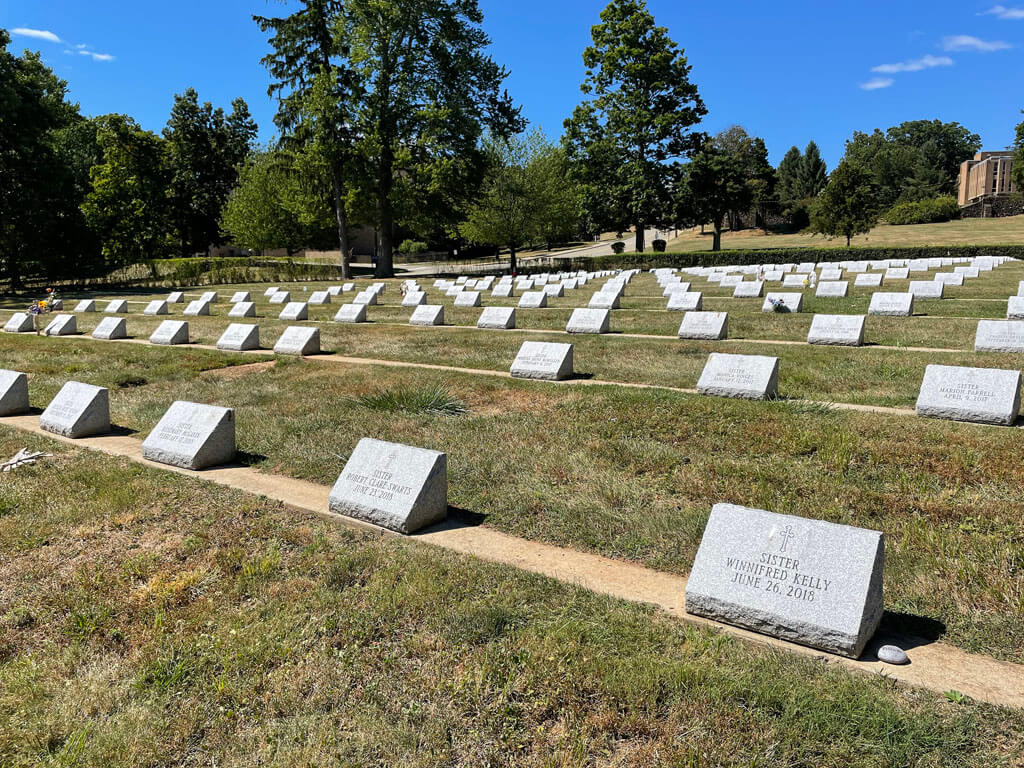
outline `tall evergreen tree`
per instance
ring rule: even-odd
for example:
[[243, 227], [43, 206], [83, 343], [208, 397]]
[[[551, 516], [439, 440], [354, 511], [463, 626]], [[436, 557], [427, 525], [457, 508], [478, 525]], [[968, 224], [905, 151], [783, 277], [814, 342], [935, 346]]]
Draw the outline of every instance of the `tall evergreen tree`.
[[680, 223], [692, 225], [711, 222], [713, 226], [713, 251], [721, 250], [722, 225], [726, 216], [730, 211], [746, 209], [751, 204], [753, 192], [741, 157], [721, 150], [710, 140], [683, 169], [683, 181], [677, 194], [677, 218]]
[[508, 73], [485, 52], [491, 41], [481, 27], [483, 16], [476, 0], [405, 0], [401, 3], [378, 0], [346, 0], [341, 36], [348, 63], [361, 89], [352, 114], [364, 171], [360, 189], [379, 234], [376, 276], [393, 277], [393, 255], [396, 224], [406, 222], [424, 226], [425, 212], [433, 219], [449, 216], [464, 206], [480, 182], [487, 161], [479, 142], [485, 129], [500, 139], [521, 131], [524, 125], [508, 94], [500, 90]]
[[1018, 194], [1024, 194], [1024, 121], [1017, 124], [1015, 131], [1015, 138], [1013, 146], [1014, 153], [1013, 157], [1012, 178]]
[[795, 203], [801, 199], [799, 178], [803, 162], [802, 154], [797, 146], [792, 146], [786, 153], [779, 165], [777, 170], [778, 188], [778, 198], [783, 207], [784, 212], [788, 213]]
[[235, 99], [232, 103], [232, 112], [227, 116], [221, 108], [215, 110], [209, 102], [199, 105], [197, 91], [189, 87], [184, 94], [176, 95], [168, 123], [163, 132], [170, 175], [168, 190], [169, 211], [181, 255], [188, 256], [224, 242], [219, 226], [221, 211], [238, 179], [238, 168], [250, 152], [257, 130], [244, 99]]
[[696, 86], [689, 79], [691, 69], [682, 50], [669, 38], [667, 28], [658, 26], [643, 0], [612, 0], [600, 15], [601, 23], [591, 29], [593, 43], [582, 55], [587, 70], [581, 91], [594, 97], [580, 104], [566, 123], [565, 145], [576, 178], [582, 183], [589, 216], [599, 227], [614, 230], [635, 227], [637, 252], [643, 252], [645, 228], [671, 217], [673, 162], [691, 153], [700, 144], [700, 136], [689, 131], [707, 112]]
[[807, 199], [816, 197], [825, 187], [828, 182], [827, 165], [821, 157], [819, 148], [812, 139], [804, 150], [797, 179], [797, 189], [800, 199]]
[[280, 132], [282, 146], [311, 156], [306, 160], [325, 169], [334, 209], [343, 278], [351, 277], [350, 229], [352, 225], [352, 195], [360, 177], [356, 139], [352, 126], [357, 103], [362, 94], [362, 87], [346, 58], [347, 50], [339, 35], [345, 5], [342, 0], [299, 0], [299, 7], [290, 15], [283, 17], [253, 16], [263, 32], [272, 32], [269, 42], [274, 51], [261, 60], [273, 78], [267, 94], [278, 99], [278, 108], [274, 121]]

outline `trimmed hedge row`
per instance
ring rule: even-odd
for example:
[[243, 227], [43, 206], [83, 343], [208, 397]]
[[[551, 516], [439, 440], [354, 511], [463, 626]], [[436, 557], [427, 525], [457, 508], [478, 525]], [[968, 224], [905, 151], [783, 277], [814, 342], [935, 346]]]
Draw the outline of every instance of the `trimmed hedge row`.
[[624, 269], [636, 268], [645, 269], [664, 267], [679, 268], [780, 263], [858, 261], [877, 261], [893, 259], [954, 258], [971, 258], [988, 255], [1024, 259], [1024, 245], [1008, 245], [988, 246], [961, 245], [953, 246], [871, 247], [835, 248], [781, 248], [777, 249], [708, 251], [677, 253], [644, 252], [594, 257], [552, 258], [549, 269], [554, 271]]
[[163, 259], [132, 265], [105, 276], [78, 280], [73, 283], [80, 287], [111, 287], [116, 286], [149, 287], [174, 287], [182, 285], [213, 285], [258, 282], [290, 282], [334, 280], [342, 278], [340, 265], [308, 263], [286, 260], [239, 258], [189, 258], [185, 259]]

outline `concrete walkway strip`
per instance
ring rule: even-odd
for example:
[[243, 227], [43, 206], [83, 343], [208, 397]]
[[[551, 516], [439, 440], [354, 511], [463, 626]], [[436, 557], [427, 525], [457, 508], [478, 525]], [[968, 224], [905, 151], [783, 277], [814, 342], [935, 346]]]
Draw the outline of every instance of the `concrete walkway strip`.
[[[955, 689], [976, 700], [1002, 706], [1024, 708], [1024, 665], [999, 661], [983, 655], [968, 653], [948, 644], [906, 636], [876, 637], [862, 659], [852, 660], [687, 614], [684, 605], [686, 577], [660, 572], [642, 566], [597, 555], [517, 538], [490, 528], [449, 521], [415, 535], [408, 539], [539, 574], [604, 595], [654, 606], [680, 620], [697, 625], [713, 627], [743, 639], [835, 663], [860, 673], [882, 674], [905, 684], [926, 688], [941, 693]], [[358, 529], [399, 538], [395, 533], [328, 512], [329, 487], [282, 476], [266, 474], [245, 466], [228, 466], [198, 472], [150, 462], [142, 457], [140, 439], [116, 435], [76, 439], [64, 438], [40, 429], [38, 415], [0, 418], [0, 424], [78, 447], [126, 459], [142, 465], [203, 480], [281, 502], [286, 505]], [[913, 663], [905, 666], [890, 666], [874, 660], [874, 649], [888, 642], [907, 649]]]

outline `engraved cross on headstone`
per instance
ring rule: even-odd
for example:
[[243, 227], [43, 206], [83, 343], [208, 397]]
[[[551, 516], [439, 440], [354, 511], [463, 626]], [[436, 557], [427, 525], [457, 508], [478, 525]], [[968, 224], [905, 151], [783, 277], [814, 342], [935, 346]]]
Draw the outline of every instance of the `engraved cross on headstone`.
[[792, 526], [788, 525], [780, 535], [781, 543], [780, 553], [785, 553], [787, 550], [789, 542], [797, 535], [793, 531]]

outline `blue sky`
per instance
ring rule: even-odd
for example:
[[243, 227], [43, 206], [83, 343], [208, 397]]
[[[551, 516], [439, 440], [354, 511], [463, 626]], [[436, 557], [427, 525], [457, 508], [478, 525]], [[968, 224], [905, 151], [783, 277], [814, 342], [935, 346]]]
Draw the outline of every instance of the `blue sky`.
[[[693, 77], [710, 111], [702, 128], [712, 133], [737, 123], [766, 140], [774, 164], [791, 145], [817, 141], [831, 169], [853, 131], [887, 127], [909, 119], [957, 120], [981, 136], [987, 150], [1007, 147], [1024, 106], [1024, 0], [1015, 5], [939, 0], [908, 2], [776, 0], [770, 3], [649, 0], [649, 9], [688, 55]], [[118, 112], [131, 114], [146, 128], [159, 131], [165, 124], [174, 95], [193, 85], [202, 99], [227, 107], [233, 96], [244, 97], [260, 125], [260, 140], [272, 139], [274, 105], [266, 95], [268, 76], [258, 61], [267, 50], [266, 38], [251, 20], [252, 13], [277, 15], [288, 5], [264, 0], [177, 0], [171, 4], [122, 0], [0, 0], [0, 27], [24, 30], [14, 37], [11, 50], [39, 49], [48, 65], [69, 82], [71, 96], [90, 115]], [[563, 122], [581, 98], [582, 52], [605, 3], [600, 0], [481, 0], [494, 57], [512, 72], [506, 84], [530, 121], [557, 139]]]

